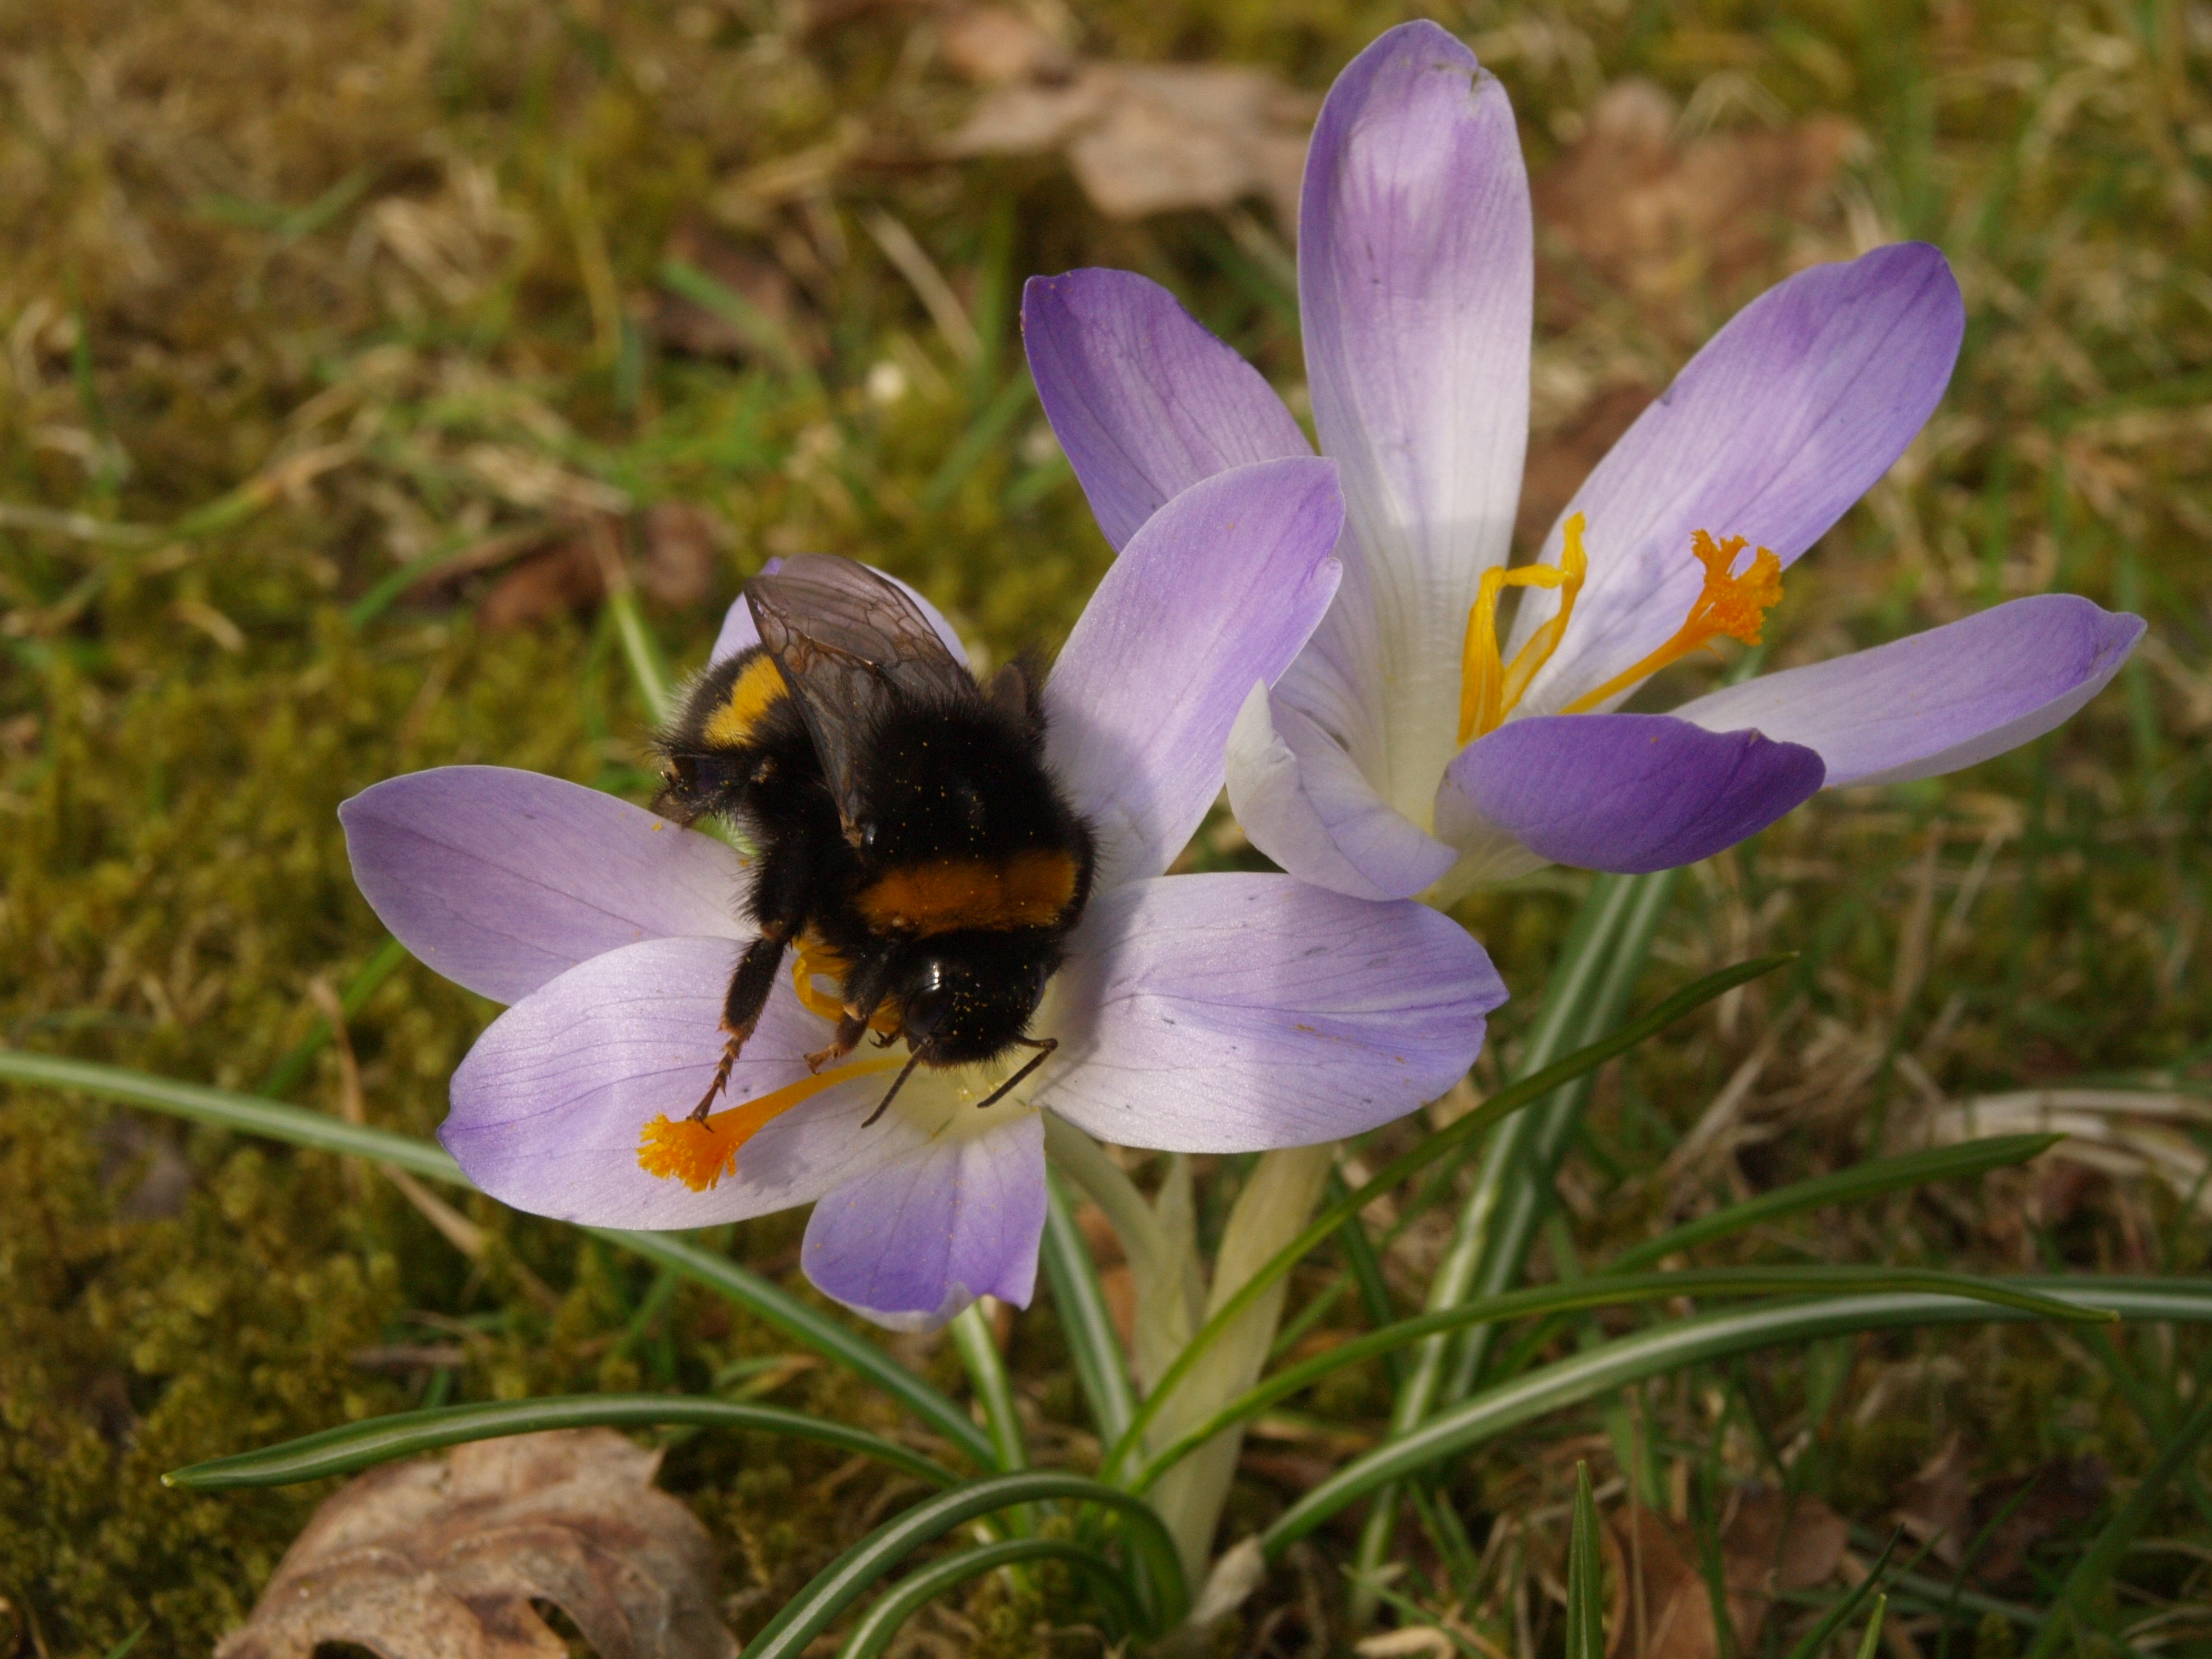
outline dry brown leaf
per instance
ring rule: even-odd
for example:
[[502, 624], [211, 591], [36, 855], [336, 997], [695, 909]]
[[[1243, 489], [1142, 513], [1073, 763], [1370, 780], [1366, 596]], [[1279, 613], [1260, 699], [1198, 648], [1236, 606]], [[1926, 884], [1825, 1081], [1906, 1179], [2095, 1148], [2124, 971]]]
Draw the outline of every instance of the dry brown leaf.
[[1027, 81], [1048, 82], [1064, 80], [1073, 71], [1075, 59], [1065, 47], [1023, 12], [1005, 7], [983, 5], [962, 9], [944, 21], [939, 47], [947, 65], [965, 80], [981, 86], [1005, 86]]
[[647, 593], [663, 605], [679, 606], [698, 604], [713, 592], [718, 564], [716, 519], [708, 510], [694, 503], [670, 501], [655, 504], [643, 514], [639, 527], [641, 549], [637, 580]]
[[605, 587], [600, 568], [583, 536], [579, 534], [515, 562], [487, 591], [476, 608], [480, 625], [488, 631], [500, 631], [538, 623], [562, 612], [581, 613], [603, 600]]
[[[1616, 1573], [1608, 1655], [1628, 1654], [1638, 1659], [1711, 1659], [1718, 1652], [1710, 1589], [1702, 1569], [1696, 1539], [1688, 1528], [1652, 1510], [1622, 1508], [1612, 1516]], [[1809, 1589], [1831, 1577], [1840, 1563], [1849, 1538], [1845, 1522], [1819, 1499], [1761, 1488], [1743, 1488], [1720, 1534], [1723, 1578], [1737, 1651], [1753, 1648], [1778, 1592]], [[1641, 1588], [1630, 1583], [1632, 1563]]]
[[[1829, 204], [1841, 164], [1858, 140], [1856, 129], [1838, 117], [1820, 116], [1785, 127], [1715, 132], [1682, 144], [1674, 137], [1678, 112], [1666, 93], [1652, 82], [1631, 79], [1609, 87], [1593, 105], [1583, 137], [1533, 180], [1532, 197], [1549, 264], [1583, 263], [1607, 288], [1622, 293], [1655, 319], [1695, 333], [1699, 319], [1679, 313], [1682, 299], [1703, 285], [1726, 291], [1776, 263], [1792, 225], [1810, 225]], [[1577, 283], [1540, 279], [1538, 287], [1556, 327], [1571, 322], [1582, 307]]]
[[[663, 260], [692, 266], [747, 303], [781, 331], [801, 356], [818, 362], [827, 349], [821, 329], [805, 307], [797, 287], [781, 263], [741, 246], [695, 219], [678, 225], [664, 248]], [[722, 315], [663, 288], [652, 297], [652, 327], [666, 346], [690, 356], [746, 361], [760, 357], [761, 346]]]
[[[955, 157], [1064, 152], [1083, 190], [1104, 214], [1124, 220], [1179, 209], [1224, 207], [1252, 195], [1267, 198], [1285, 228], [1295, 225], [1298, 186], [1316, 101], [1263, 71], [1234, 65], [1117, 64], [1058, 56], [1048, 40], [988, 8], [959, 13], [948, 28], [948, 63], [988, 88], [963, 125], [943, 142], [944, 153]], [[972, 35], [977, 44], [956, 53], [949, 43]]]
[[1970, 1577], [1984, 1587], [1997, 1588], [2020, 1575], [2033, 1547], [2066, 1528], [2081, 1526], [2095, 1516], [2104, 1499], [2110, 1473], [2101, 1458], [2051, 1459], [2022, 1475], [1975, 1481], [1962, 1437], [1954, 1434], [1939, 1453], [1898, 1489], [1898, 1521], [1910, 1535], [1930, 1546], [1930, 1553], [1948, 1566], [1958, 1567], [1970, 1547], [1981, 1540], [1968, 1570]]
[[683, 1504], [650, 1485], [660, 1457], [605, 1429], [546, 1432], [463, 1446], [445, 1459], [416, 1459], [361, 1475], [323, 1504], [278, 1566], [248, 1622], [217, 1645], [216, 1659], [311, 1659], [319, 1643], [355, 1644], [387, 1659], [566, 1659], [567, 1646], [531, 1606], [534, 1599], [559, 1606], [602, 1659], [732, 1659], [737, 1646], [715, 1614], [714, 1555], [704, 1528]]

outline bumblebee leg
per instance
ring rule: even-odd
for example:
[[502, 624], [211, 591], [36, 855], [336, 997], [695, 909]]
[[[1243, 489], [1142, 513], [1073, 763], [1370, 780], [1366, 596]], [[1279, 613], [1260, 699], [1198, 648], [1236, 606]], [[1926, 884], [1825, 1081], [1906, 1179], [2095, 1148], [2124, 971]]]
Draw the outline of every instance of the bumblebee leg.
[[716, 1097], [725, 1091], [732, 1067], [750, 1036], [773, 989], [788, 939], [787, 932], [767, 929], [744, 952], [733, 974], [726, 997], [720, 1028], [729, 1036], [710, 1085], [690, 1116], [703, 1121]]
[[889, 961], [880, 957], [863, 961], [848, 974], [842, 991], [842, 1015], [836, 1026], [832, 1044], [806, 1056], [810, 1071], [819, 1072], [823, 1066], [851, 1052], [867, 1033], [872, 1020], [883, 999], [883, 985], [889, 974]]

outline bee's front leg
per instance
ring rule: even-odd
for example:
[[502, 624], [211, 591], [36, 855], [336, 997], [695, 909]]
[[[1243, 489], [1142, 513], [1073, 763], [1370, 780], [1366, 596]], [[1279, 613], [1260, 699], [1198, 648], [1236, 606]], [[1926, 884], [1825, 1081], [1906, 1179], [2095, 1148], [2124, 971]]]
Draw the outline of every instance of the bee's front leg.
[[710, 1085], [692, 1113], [692, 1119], [704, 1121], [714, 1100], [725, 1091], [733, 1065], [753, 1031], [773, 988], [788, 939], [788, 931], [765, 929], [741, 956], [727, 990], [720, 1028], [728, 1037]]

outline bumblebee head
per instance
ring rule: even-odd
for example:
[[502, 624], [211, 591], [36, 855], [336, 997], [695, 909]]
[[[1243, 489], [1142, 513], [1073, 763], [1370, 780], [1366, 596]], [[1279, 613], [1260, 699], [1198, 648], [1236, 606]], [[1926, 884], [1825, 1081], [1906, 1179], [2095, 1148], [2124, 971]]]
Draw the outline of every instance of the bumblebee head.
[[1030, 941], [1014, 934], [1000, 933], [944, 936], [928, 941], [896, 988], [904, 1036], [927, 1063], [939, 1066], [964, 1065], [990, 1059], [1023, 1041], [1060, 956], [1056, 941]]
[[740, 763], [730, 757], [709, 753], [671, 752], [664, 756], [662, 788], [651, 805], [655, 814], [686, 827], [708, 813], [727, 812], [736, 797]]

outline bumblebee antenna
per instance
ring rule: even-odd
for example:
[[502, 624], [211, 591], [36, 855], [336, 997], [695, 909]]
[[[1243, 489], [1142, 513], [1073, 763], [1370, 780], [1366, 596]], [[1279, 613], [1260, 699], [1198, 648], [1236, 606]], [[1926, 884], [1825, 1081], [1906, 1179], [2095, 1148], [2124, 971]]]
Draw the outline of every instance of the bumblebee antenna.
[[871, 1127], [882, 1117], [916, 1066], [923, 1057], [927, 1045], [915, 1048], [883, 1098], [860, 1127], [864, 1128]]
[[1057, 1038], [1023, 1039], [1024, 1042], [1038, 1050], [1033, 1058], [1005, 1081], [978, 1105], [978, 1109], [988, 1109], [1006, 1096], [1010, 1091], [1038, 1068], [1058, 1047]]

